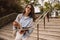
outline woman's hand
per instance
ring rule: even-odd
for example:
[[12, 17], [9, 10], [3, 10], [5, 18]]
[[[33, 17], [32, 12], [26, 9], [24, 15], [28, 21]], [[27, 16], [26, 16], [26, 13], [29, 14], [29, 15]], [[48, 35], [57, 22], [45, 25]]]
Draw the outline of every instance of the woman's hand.
[[13, 23], [13, 27], [14, 26], [18, 28], [20, 28], [20, 24], [18, 22], [14, 21]]
[[23, 34], [27, 31], [24, 30], [19, 31], [20, 34]]

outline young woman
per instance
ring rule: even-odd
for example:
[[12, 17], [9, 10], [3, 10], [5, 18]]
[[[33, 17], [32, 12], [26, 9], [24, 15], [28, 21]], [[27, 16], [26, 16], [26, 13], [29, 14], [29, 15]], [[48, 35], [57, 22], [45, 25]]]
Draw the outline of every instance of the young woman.
[[[32, 4], [29, 4], [27, 5], [26, 6], [23, 13], [22, 14], [18, 14], [17, 18], [16, 19], [13, 23], [13, 30], [16, 30], [16, 27], [18, 29], [16, 35], [15, 40], [26, 40], [30, 34], [31, 34], [33, 29], [32, 30], [35, 19], [34, 8]], [[21, 30], [19, 29], [24, 28]], [[25, 29], [27, 30], [24, 30]]]

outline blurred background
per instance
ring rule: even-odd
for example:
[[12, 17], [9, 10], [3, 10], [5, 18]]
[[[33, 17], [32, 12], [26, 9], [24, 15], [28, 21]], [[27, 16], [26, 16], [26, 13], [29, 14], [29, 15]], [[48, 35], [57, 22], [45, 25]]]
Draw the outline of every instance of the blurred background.
[[[10, 35], [10, 34], [12, 34], [11, 30], [12, 31], [12, 23], [16, 19], [16, 17], [18, 14], [22, 13], [26, 5], [30, 3], [31, 4], [34, 6], [35, 13], [37, 17], [41, 16], [41, 18], [43, 18], [44, 20], [43, 21], [39, 23], [40, 26], [39, 26], [41, 28], [41, 30], [39, 29], [41, 31], [40, 36], [42, 37], [40, 38], [37, 36], [36, 38], [38, 39], [33, 39], [33, 40], [40, 40], [41, 39], [41, 40], [60, 40], [59, 38], [60, 38], [60, 32], [59, 29], [60, 29], [60, 0], [0, 0], [0, 40], [5, 40], [6, 39], [6, 40], [10, 40], [11, 39], [11, 40], [13, 40], [13, 38], [12, 35]], [[46, 26], [46, 28], [48, 29], [47, 31], [44, 30], [45, 27]], [[50, 22], [49, 23], [47, 21], [49, 21], [50, 18]], [[45, 18], [45, 16], [47, 17]], [[7, 28], [6, 30], [5, 28]], [[37, 32], [36, 34], [38, 34]], [[40, 18], [39, 18], [40, 21]], [[33, 36], [35, 37], [34, 35]], [[49, 35], [49, 36], [46, 35]], [[45, 24], [43, 25], [43, 24]], [[6, 31], [8, 31], [6, 32]], [[6, 33], [4, 34], [4, 33]], [[47, 38], [47, 37], [49, 37]], [[5, 38], [3, 39], [3, 38]], [[48, 11], [49, 11], [49, 12]], [[47, 13], [47, 14], [46, 13]], [[43, 14], [44, 14], [44, 15]], [[46, 14], [46, 15], [45, 14]], [[42, 16], [41, 15], [42, 15]], [[46, 20], [45, 19], [46, 19]], [[36, 24], [37, 24], [37, 23]], [[40, 23], [41, 23], [41, 24]], [[37, 27], [38, 28], [38, 27]], [[43, 29], [43, 30], [42, 29]], [[37, 30], [38, 31], [38, 30]], [[44, 34], [43, 33], [44, 33]], [[8, 34], [9, 34], [9, 35]], [[43, 34], [43, 35], [42, 35]], [[47, 36], [47, 37], [46, 37]], [[46, 37], [46, 38], [45, 38]], [[9, 38], [10, 38], [10, 39]]]
[[[14, 13], [14, 12], [17, 13], [23, 12], [23, 10], [25, 6], [25, 5], [30, 3], [34, 5], [35, 11], [35, 13], [42, 13], [46, 10], [50, 9], [54, 11], [51, 13], [52, 14], [50, 15], [55, 17], [57, 15], [60, 15], [59, 12], [60, 14], [60, 0], [0, 0], [0, 17], [2, 17], [9, 14]], [[57, 14], [56, 13], [57, 11]]]

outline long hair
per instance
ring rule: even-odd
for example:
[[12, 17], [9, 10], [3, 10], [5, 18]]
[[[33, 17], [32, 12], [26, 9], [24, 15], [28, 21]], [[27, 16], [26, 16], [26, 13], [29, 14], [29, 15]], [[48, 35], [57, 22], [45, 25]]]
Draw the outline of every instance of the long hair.
[[[32, 4], [29, 4], [27, 5], [26, 5], [25, 9], [27, 6], [30, 5], [31, 5], [31, 11], [28, 16], [34, 19], [32, 20], [35, 21], [35, 17], [34, 8]], [[26, 11], [24, 8], [23, 15], [24, 15]]]

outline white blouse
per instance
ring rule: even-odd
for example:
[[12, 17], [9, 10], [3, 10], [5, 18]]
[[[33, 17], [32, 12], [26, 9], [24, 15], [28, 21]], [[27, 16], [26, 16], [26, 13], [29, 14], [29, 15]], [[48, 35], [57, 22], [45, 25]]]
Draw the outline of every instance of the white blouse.
[[15, 21], [16, 21], [21, 24], [22, 27], [32, 27], [33, 25], [33, 18], [28, 17], [24, 16], [22, 15], [24, 14], [18, 14], [18, 15]]

